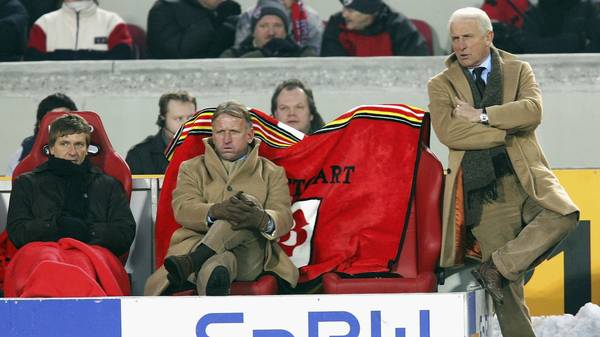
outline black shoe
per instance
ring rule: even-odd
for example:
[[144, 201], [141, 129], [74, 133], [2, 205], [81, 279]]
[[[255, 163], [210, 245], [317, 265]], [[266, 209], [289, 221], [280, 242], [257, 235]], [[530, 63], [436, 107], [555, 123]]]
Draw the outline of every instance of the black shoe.
[[188, 255], [170, 256], [166, 258], [164, 262], [164, 266], [168, 273], [167, 277], [169, 281], [174, 287], [178, 287], [185, 283], [185, 282], [190, 275], [195, 272], [193, 262], [189, 254]]
[[472, 270], [471, 272], [476, 279], [482, 286], [491, 296], [495, 302], [502, 304], [503, 302], [503, 288], [504, 278], [498, 270], [491, 259], [481, 264], [478, 268]]
[[206, 290], [206, 296], [225, 296], [230, 294], [230, 278], [228, 270], [223, 266], [216, 266], [212, 272], [207, 283]]

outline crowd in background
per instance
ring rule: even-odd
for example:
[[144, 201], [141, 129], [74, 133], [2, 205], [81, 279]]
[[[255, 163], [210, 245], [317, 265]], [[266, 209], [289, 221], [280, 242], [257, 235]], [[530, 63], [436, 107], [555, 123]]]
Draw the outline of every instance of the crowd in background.
[[[410, 19], [381, 0], [340, 0], [340, 11], [325, 19], [301, 0], [258, 0], [255, 6], [242, 13], [240, 3], [230, 0], [157, 0], [147, 14], [147, 33], [134, 25], [128, 24], [116, 13], [103, 9], [97, 0], [0, 0], [0, 61], [115, 59], [144, 58], [175, 59], [180, 58], [349, 56], [432, 55], [430, 27], [416, 27], [414, 19]], [[600, 20], [598, 4], [587, 0], [539, 0], [534, 6], [527, 0], [485, 0], [481, 7], [494, 22], [495, 45], [510, 52], [523, 53], [600, 52]]]

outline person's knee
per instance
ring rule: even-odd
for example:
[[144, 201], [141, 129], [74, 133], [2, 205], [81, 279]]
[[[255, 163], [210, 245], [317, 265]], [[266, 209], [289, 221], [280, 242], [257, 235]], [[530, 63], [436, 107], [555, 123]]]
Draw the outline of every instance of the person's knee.
[[579, 223], [579, 215], [580, 217], [579, 211], [575, 211], [577, 212], [574, 212], [564, 216], [564, 221], [563, 221], [566, 233], [568, 234], [574, 231], [577, 227]]

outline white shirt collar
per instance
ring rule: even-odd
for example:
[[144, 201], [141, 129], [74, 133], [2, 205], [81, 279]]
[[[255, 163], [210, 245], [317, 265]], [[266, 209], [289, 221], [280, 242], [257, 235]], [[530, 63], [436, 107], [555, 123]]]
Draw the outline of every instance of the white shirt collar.
[[474, 76], [473, 71], [476, 68], [480, 67], [484, 67], [485, 69], [482, 73], [482, 78], [487, 84], [487, 79], [489, 74], [492, 69], [491, 56], [491, 52], [487, 57], [479, 66], [471, 68], [468, 69], [470, 73]]

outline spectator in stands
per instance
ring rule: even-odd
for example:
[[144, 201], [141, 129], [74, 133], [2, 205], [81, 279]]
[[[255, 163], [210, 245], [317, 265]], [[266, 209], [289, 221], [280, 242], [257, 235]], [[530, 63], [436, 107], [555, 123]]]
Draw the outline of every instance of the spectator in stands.
[[331, 16], [327, 24], [323, 37], [321, 56], [357, 56], [428, 55], [429, 51], [426, 42], [412, 22], [402, 14], [394, 11], [381, 0], [339, 0], [343, 5], [342, 11]]
[[151, 9], [148, 16], [148, 32], [147, 37], [149, 52], [153, 58], [210, 58], [217, 57], [225, 50], [233, 45], [237, 18], [241, 12], [241, 7], [237, 2], [230, 0], [158, 0]]
[[43, 15], [48, 13], [59, 9], [62, 1], [52, 0], [19, 0], [23, 5], [26, 9], [29, 16], [29, 23], [28, 27], [30, 27]]
[[439, 139], [450, 151], [445, 186], [442, 248], [440, 264], [444, 268], [460, 265], [469, 257], [480, 263], [473, 273], [477, 280], [492, 297], [503, 337], [535, 337], [523, 295], [524, 273], [545, 259], [546, 255], [576, 227], [579, 211], [549, 167], [538, 142], [535, 131], [541, 122], [543, 100], [530, 65], [511, 54], [495, 48], [492, 43], [494, 35], [490, 19], [481, 9], [469, 7], [456, 10], [449, 19], [450, 36], [454, 53], [445, 60], [446, 69], [431, 79], [428, 84], [429, 103], [432, 125]]
[[[19, 250], [12, 259], [7, 269], [5, 292], [7, 296], [89, 296], [104, 292], [115, 295], [127, 295], [129, 288], [126, 272], [117, 257], [128, 252], [135, 236], [136, 225], [122, 186], [117, 180], [104, 174], [87, 160], [87, 153], [91, 138], [92, 128], [81, 116], [68, 114], [55, 120], [50, 126], [48, 143], [49, 159], [34, 170], [17, 177], [13, 184], [7, 219], [7, 230], [9, 239]], [[102, 281], [108, 270], [115, 272], [124, 282], [122, 291], [109, 287]], [[65, 246], [81, 251], [82, 256], [64, 251]], [[82, 273], [89, 276], [79, 278]]]
[[521, 36], [521, 30], [524, 20], [524, 14], [530, 6], [529, 0], [486, 0], [480, 8], [485, 11], [492, 21], [494, 33], [494, 46], [503, 50], [511, 52], [520, 52], [519, 40]]
[[276, 119], [306, 134], [310, 134], [320, 129], [324, 124], [323, 120], [316, 107], [313, 95], [312, 90], [306, 86], [298, 79], [290, 79], [283, 82], [276, 87], [271, 99], [271, 113]]
[[[486, 13], [492, 21], [492, 23], [497, 22], [513, 26], [517, 28], [522, 28], [524, 20], [524, 14], [530, 6], [529, 0], [485, 0], [481, 7]], [[494, 29], [495, 36], [497, 33], [495, 29]]]
[[286, 13], [285, 8], [279, 1], [265, 1], [253, 11], [251, 26], [252, 34], [242, 41], [238, 47], [234, 47], [227, 50], [220, 56], [224, 58], [241, 57], [247, 58], [250, 57], [293, 57], [316, 56], [316, 51], [312, 48], [307, 46], [302, 47], [295, 42], [289, 34], [290, 19]]
[[521, 49], [517, 52], [530, 53], [565, 53], [600, 52], [600, 12], [596, 6], [589, 1], [573, 0], [539, 0], [538, 4], [530, 8], [526, 13], [523, 28], [523, 37], [520, 43]]
[[189, 281], [195, 284], [199, 295], [228, 295], [232, 280], [252, 281], [265, 271], [275, 273], [294, 287], [298, 277], [298, 270], [277, 243], [277, 239], [290, 231], [293, 223], [287, 179], [283, 168], [258, 155], [260, 141], [254, 138], [250, 113], [243, 105], [233, 102], [226, 102], [218, 106], [212, 118], [212, 137], [204, 139], [205, 153], [181, 163], [172, 202], [175, 219], [182, 227], [174, 232], [164, 264], [149, 278], [144, 294], [157, 295], [171, 292], [183, 286]]
[[78, 110], [76, 105], [70, 97], [62, 93], [56, 93], [48, 96], [41, 101], [38, 106], [36, 116], [36, 121], [34, 127], [34, 131], [33, 135], [27, 137], [22, 141], [21, 146], [8, 160], [8, 166], [7, 175], [11, 175], [18, 163], [26, 157], [30, 153], [37, 134], [38, 133], [39, 125], [43, 117], [48, 113], [54, 111], [60, 111], [69, 112]]
[[323, 23], [316, 10], [305, 4], [303, 0], [258, 0], [257, 5], [242, 13], [237, 23], [235, 41], [235, 47], [238, 47], [252, 32], [251, 26], [253, 13], [263, 4], [268, 1], [279, 1], [284, 4], [289, 19], [291, 23], [291, 32], [288, 32], [296, 43], [302, 47], [309, 46], [314, 48], [316, 55], [320, 54], [323, 30]]
[[13, 61], [18, 61], [22, 59], [27, 41], [27, 24], [28, 16], [26, 11], [22, 4], [17, 0], [0, 0], [0, 62]]
[[164, 94], [159, 98], [159, 114], [156, 123], [160, 128], [157, 134], [149, 136], [140, 143], [132, 147], [127, 153], [126, 160], [131, 170], [132, 174], [164, 174], [168, 164], [164, 152], [175, 134], [179, 129], [196, 111], [196, 99], [185, 91], [178, 91]]
[[29, 41], [25, 59], [30, 60], [90, 60], [113, 59], [128, 59], [132, 57], [132, 40], [125, 22], [115, 13], [99, 8], [97, 0], [64, 0], [60, 9], [44, 15], [37, 20], [30, 31]]

